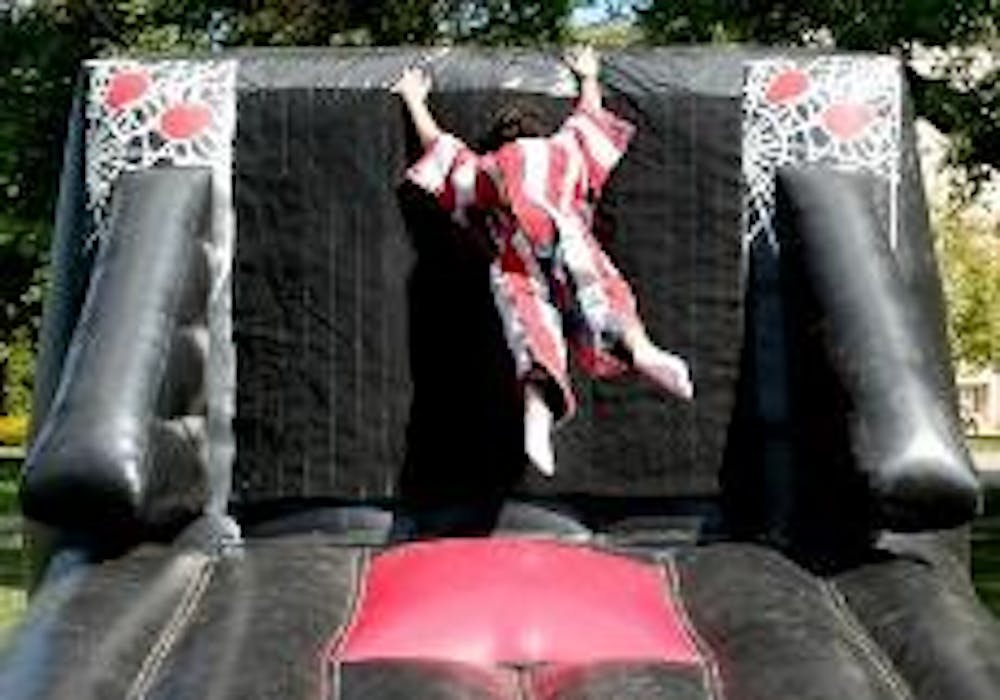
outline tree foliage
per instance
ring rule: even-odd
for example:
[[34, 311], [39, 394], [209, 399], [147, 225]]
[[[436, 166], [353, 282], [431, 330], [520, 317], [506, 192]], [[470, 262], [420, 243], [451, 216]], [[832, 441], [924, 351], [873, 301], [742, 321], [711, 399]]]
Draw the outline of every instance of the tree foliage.
[[649, 39], [658, 42], [745, 42], [769, 44], [800, 45], [831, 43], [841, 48], [899, 54], [906, 62], [916, 110], [951, 138], [951, 163], [961, 165], [975, 181], [1000, 168], [1000, 8], [1000, 0], [901, 0], [897, 2], [874, 2], [870, 0], [682, 0], [651, 0], [646, 8], [639, 11], [640, 21]]
[[940, 217], [935, 226], [937, 247], [948, 303], [948, 327], [953, 356], [964, 364], [974, 367], [1000, 366], [1000, 222], [991, 227], [983, 220], [974, 220], [951, 213]]
[[26, 409], [25, 393], [31, 377], [23, 372], [25, 352], [29, 356], [41, 309], [44, 261], [48, 248], [50, 211], [55, 198], [62, 147], [62, 135], [76, 65], [80, 57], [73, 52], [74, 39], [61, 33], [45, 14], [30, 12], [15, 18], [13, 8], [0, 9], [0, 180], [0, 306], [0, 365], [5, 384], [0, 395], [0, 410], [21, 411]]

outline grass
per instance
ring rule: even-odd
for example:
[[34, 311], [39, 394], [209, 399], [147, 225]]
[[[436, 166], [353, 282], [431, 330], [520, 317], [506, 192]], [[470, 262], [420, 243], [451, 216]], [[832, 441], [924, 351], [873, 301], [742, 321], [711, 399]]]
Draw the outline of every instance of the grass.
[[978, 532], [973, 538], [973, 577], [976, 589], [982, 602], [993, 612], [994, 616], [1000, 617], [1000, 546], [1000, 531], [996, 531], [986, 539]]
[[972, 570], [974, 583], [981, 598], [996, 616], [1000, 617], [1000, 490], [990, 489], [986, 492], [985, 512], [974, 524], [972, 535]]
[[19, 459], [1, 459], [0, 464], [0, 640], [4, 637], [6, 632], [21, 619], [26, 606], [26, 588], [27, 573], [20, 519], [17, 510], [17, 490]]

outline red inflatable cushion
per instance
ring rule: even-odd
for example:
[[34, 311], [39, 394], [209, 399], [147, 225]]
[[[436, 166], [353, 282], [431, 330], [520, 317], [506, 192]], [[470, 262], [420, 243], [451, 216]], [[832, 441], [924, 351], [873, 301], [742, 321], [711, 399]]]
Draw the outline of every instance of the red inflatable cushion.
[[682, 664], [698, 664], [699, 654], [679, 614], [662, 568], [579, 546], [542, 541], [496, 538], [471, 540], [448, 540], [411, 544], [390, 550], [374, 558], [364, 582], [354, 617], [330, 653], [334, 660], [345, 662], [378, 659], [426, 659], [478, 664], [588, 663], [606, 661], [643, 660]]

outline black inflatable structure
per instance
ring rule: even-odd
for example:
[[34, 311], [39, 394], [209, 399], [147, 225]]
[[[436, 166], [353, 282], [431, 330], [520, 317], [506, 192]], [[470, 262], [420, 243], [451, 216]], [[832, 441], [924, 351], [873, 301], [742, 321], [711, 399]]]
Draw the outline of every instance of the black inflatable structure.
[[489, 252], [401, 179], [420, 151], [399, 100], [385, 89], [405, 66], [420, 63], [435, 76], [431, 104], [444, 127], [475, 143], [489, 114], [512, 98], [533, 103], [557, 126], [573, 106], [575, 84], [555, 55], [535, 52], [381, 49], [242, 53], [185, 60], [112, 60], [87, 63], [69, 129], [53, 256], [54, 282], [44, 321], [34, 427], [21, 494], [40, 562], [33, 605], [0, 661], [1, 698], [283, 698], [361, 699], [995, 700], [1000, 694], [1000, 628], [975, 598], [968, 575], [966, 524], [979, 509], [979, 488], [958, 430], [937, 278], [901, 71], [894, 59], [874, 56], [734, 50], [645, 50], [608, 54], [602, 76], [608, 106], [637, 125], [637, 136], [602, 197], [597, 217], [605, 245], [632, 283], [653, 336], [690, 359], [698, 393], [694, 403], [672, 402], [637, 381], [592, 382], [578, 376], [579, 415], [556, 435], [558, 472], [551, 480], [527, 470], [520, 443], [520, 397], [488, 287]]

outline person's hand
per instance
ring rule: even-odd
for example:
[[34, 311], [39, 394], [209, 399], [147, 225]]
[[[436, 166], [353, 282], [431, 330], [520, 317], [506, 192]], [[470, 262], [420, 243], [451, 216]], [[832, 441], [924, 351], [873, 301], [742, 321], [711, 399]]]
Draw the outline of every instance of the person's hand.
[[414, 67], [408, 67], [403, 72], [400, 78], [395, 82], [391, 88], [391, 92], [401, 95], [405, 100], [412, 101], [421, 102], [425, 101], [432, 85], [431, 76], [420, 68]]
[[597, 78], [600, 63], [599, 56], [592, 46], [587, 45], [579, 47], [574, 47], [568, 50], [564, 56], [564, 60], [566, 64], [581, 80], [589, 78]]

